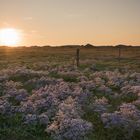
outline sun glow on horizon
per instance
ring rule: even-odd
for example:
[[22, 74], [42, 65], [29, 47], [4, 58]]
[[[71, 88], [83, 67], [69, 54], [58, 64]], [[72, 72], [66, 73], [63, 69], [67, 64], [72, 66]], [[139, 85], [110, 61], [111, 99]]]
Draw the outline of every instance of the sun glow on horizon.
[[11, 47], [18, 45], [19, 42], [20, 44], [21, 38], [21, 34], [19, 30], [12, 28], [2, 28], [4, 29], [0, 29], [0, 45], [9, 46], [13, 46]]

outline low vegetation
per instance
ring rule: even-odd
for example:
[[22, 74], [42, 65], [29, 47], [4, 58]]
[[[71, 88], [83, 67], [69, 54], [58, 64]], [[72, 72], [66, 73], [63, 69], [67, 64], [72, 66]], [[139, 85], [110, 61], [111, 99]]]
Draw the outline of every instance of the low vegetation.
[[133, 140], [140, 140], [140, 62], [139, 60], [140, 52], [139, 48], [124, 51], [120, 62], [118, 61], [116, 48], [85, 48], [81, 49], [80, 58], [80, 66], [77, 68], [74, 61], [75, 53], [75, 48], [19, 48], [8, 48], [0, 48], [0, 126], [0, 139], [3, 140], [56, 140]]

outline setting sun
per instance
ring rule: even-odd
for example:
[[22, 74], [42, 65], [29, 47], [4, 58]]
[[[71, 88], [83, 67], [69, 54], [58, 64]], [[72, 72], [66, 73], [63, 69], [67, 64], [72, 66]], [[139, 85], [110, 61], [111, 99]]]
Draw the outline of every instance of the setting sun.
[[1, 45], [12, 46], [18, 45], [19, 41], [20, 43], [21, 37], [20, 33], [17, 29], [11, 28], [4, 28], [6, 29], [1, 29], [0, 32], [0, 43]]

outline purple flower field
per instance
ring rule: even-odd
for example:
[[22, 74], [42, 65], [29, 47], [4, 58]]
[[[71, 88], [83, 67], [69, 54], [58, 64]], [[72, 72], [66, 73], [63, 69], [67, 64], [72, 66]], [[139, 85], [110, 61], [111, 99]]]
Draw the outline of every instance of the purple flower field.
[[[0, 131], [0, 136], [2, 137], [9, 127], [7, 122], [1, 121], [5, 118], [9, 119], [11, 124], [15, 120], [16, 116], [18, 118], [15, 123], [19, 123], [26, 130], [24, 138], [29, 136], [26, 131], [27, 127], [33, 127], [40, 126], [44, 136], [42, 138], [57, 140], [66, 140], [105, 139], [112, 139], [112, 137], [123, 139], [138, 139], [140, 131], [140, 73], [136, 72], [115, 70], [111, 71], [107, 70], [103, 71], [93, 71], [88, 68], [82, 71], [76, 68], [71, 69], [67, 66], [63, 67], [56, 67], [51, 69], [40, 71], [42, 70], [35, 70], [24, 67], [18, 67], [11, 69], [4, 69], [0, 71], [0, 119], [1, 124]], [[8, 133], [14, 135], [14, 130]], [[31, 133], [30, 139], [34, 139]], [[99, 135], [100, 132], [102, 136]]]

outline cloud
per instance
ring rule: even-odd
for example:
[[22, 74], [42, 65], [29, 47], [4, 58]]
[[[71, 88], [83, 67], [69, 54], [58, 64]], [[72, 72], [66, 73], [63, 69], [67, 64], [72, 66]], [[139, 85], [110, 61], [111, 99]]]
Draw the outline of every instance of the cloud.
[[37, 33], [39, 31], [35, 30], [31, 30], [31, 33]]
[[9, 26], [11, 25], [7, 22], [6, 22], [1, 23], [5, 26]]
[[67, 14], [68, 17], [74, 18], [77, 17], [75, 18], [80, 17], [85, 16], [82, 14], [76, 14], [70, 13], [72, 14]]
[[28, 21], [29, 20], [33, 20], [33, 17], [24, 17], [23, 19]]

